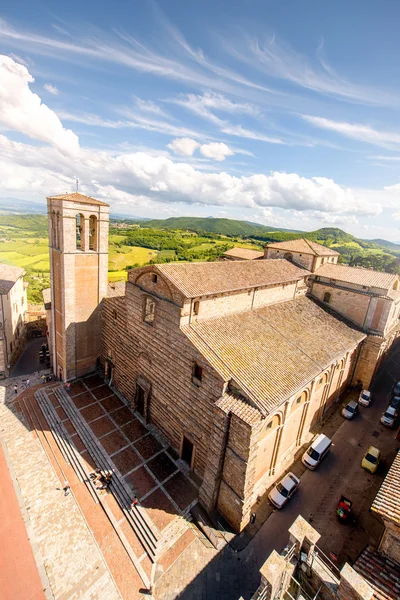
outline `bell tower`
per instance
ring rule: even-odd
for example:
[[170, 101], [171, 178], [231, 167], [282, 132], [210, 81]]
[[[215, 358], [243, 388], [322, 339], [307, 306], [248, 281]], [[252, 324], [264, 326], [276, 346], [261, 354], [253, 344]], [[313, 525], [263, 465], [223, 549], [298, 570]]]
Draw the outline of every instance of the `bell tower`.
[[76, 378], [94, 370], [100, 353], [101, 343], [101, 301], [107, 295], [108, 279], [108, 249], [109, 205], [95, 199], [76, 192], [76, 193], [47, 197], [50, 259], [52, 327], [51, 335], [54, 373], [63, 381]]

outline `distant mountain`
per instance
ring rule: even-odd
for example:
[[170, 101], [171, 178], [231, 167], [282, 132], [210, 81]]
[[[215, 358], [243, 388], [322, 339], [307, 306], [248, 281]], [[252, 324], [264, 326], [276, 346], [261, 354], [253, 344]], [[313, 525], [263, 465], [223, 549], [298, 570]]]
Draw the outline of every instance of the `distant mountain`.
[[287, 230], [279, 228], [266, 226], [254, 223], [224, 218], [198, 217], [173, 217], [163, 220], [150, 220], [143, 223], [142, 227], [148, 228], [171, 229], [189, 230], [197, 232], [207, 232], [230, 236], [231, 237], [239, 236], [248, 237], [261, 237], [269, 232], [281, 231], [288, 232], [292, 232], [292, 230]]
[[387, 240], [381, 239], [374, 239], [372, 240], [365, 240], [371, 242], [372, 242], [389, 249], [392, 250], [400, 252], [400, 242], [391, 242]]
[[0, 214], [47, 214], [47, 207], [45, 202], [41, 203], [14, 198], [8, 197], [6, 198], [0, 198]]

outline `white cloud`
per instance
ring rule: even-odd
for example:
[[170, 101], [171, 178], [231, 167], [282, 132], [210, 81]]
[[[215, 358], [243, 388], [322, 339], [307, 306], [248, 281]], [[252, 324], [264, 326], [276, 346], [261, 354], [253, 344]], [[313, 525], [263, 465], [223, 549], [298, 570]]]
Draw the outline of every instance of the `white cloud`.
[[200, 152], [203, 156], [219, 161], [225, 160], [228, 156], [232, 156], [234, 153], [231, 148], [230, 148], [224, 143], [219, 142], [215, 142], [208, 144], [204, 144], [200, 146]]
[[280, 138], [276, 137], [272, 137], [264, 134], [258, 131], [254, 131], [244, 128], [240, 125], [228, 125], [221, 128], [221, 132], [228, 135], [257, 140], [262, 141], [269, 143], [276, 144], [286, 144], [289, 143]]
[[234, 176], [226, 172], [205, 172], [185, 162], [175, 162], [166, 156], [152, 156], [145, 152], [129, 152], [121, 153], [84, 149], [75, 157], [68, 157], [50, 148], [44, 148], [13, 142], [0, 134], [0, 178], [3, 192], [28, 190], [41, 191], [43, 195], [51, 193], [63, 193], [68, 186], [72, 186], [75, 174], [83, 183], [81, 189], [92, 195], [99, 192], [92, 182], [101, 187], [112, 185], [122, 192], [136, 196], [150, 196], [154, 202], [163, 204], [184, 203], [188, 205], [195, 204], [207, 206], [261, 208], [275, 207], [303, 212], [317, 211], [339, 215], [377, 215], [381, 210], [381, 200], [392, 199], [391, 192], [368, 192], [344, 188], [330, 179], [318, 177], [306, 178], [294, 173], [274, 172], [268, 175], [262, 173], [249, 176]]
[[0, 88], [0, 123], [7, 129], [17, 131], [32, 138], [49, 143], [65, 154], [73, 154], [79, 151], [79, 139], [71, 130], [65, 129], [57, 115], [41, 101], [40, 97], [32, 92], [28, 86], [35, 81], [26, 68], [9, 57], [4, 55], [0, 55], [0, 79], [2, 84]]
[[400, 133], [394, 132], [381, 131], [373, 128], [371, 126], [357, 123], [342, 122], [314, 116], [306, 115], [302, 115], [302, 118], [308, 122], [320, 128], [332, 131], [353, 139], [380, 146], [390, 148], [400, 145]]
[[150, 100], [140, 99], [142, 98], [135, 97], [135, 103], [138, 109], [141, 111], [157, 115], [166, 117], [166, 114], [159, 105], [154, 102]]
[[190, 138], [176, 138], [166, 146], [176, 154], [184, 156], [192, 156], [197, 148], [201, 145], [196, 141]]
[[47, 91], [53, 95], [59, 96], [59, 91], [57, 87], [51, 84], [45, 84], [44, 87]]

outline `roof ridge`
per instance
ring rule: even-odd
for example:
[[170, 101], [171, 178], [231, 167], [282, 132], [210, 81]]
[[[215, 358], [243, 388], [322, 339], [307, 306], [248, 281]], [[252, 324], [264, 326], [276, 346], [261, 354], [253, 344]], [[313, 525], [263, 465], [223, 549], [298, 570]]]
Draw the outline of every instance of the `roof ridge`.
[[308, 238], [302, 238], [310, 248], [314, 254], [317, 254], [315, 250], [311, 245], [312, 241], [307, 239]]

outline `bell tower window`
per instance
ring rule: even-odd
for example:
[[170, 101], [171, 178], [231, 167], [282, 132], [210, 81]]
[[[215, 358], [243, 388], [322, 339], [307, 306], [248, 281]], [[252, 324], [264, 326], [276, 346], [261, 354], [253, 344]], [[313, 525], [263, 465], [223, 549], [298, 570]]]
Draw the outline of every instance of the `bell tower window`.
[[79, 250], [84, 250], [84, 216], [81, 214], [77, 214], [76, 217], [76, 249]]
[[97, 221], [97, 217], [93, 215], [91, 215], [89, 219], [89, 250], [93, 251], [97, 251], [98, 225]]

